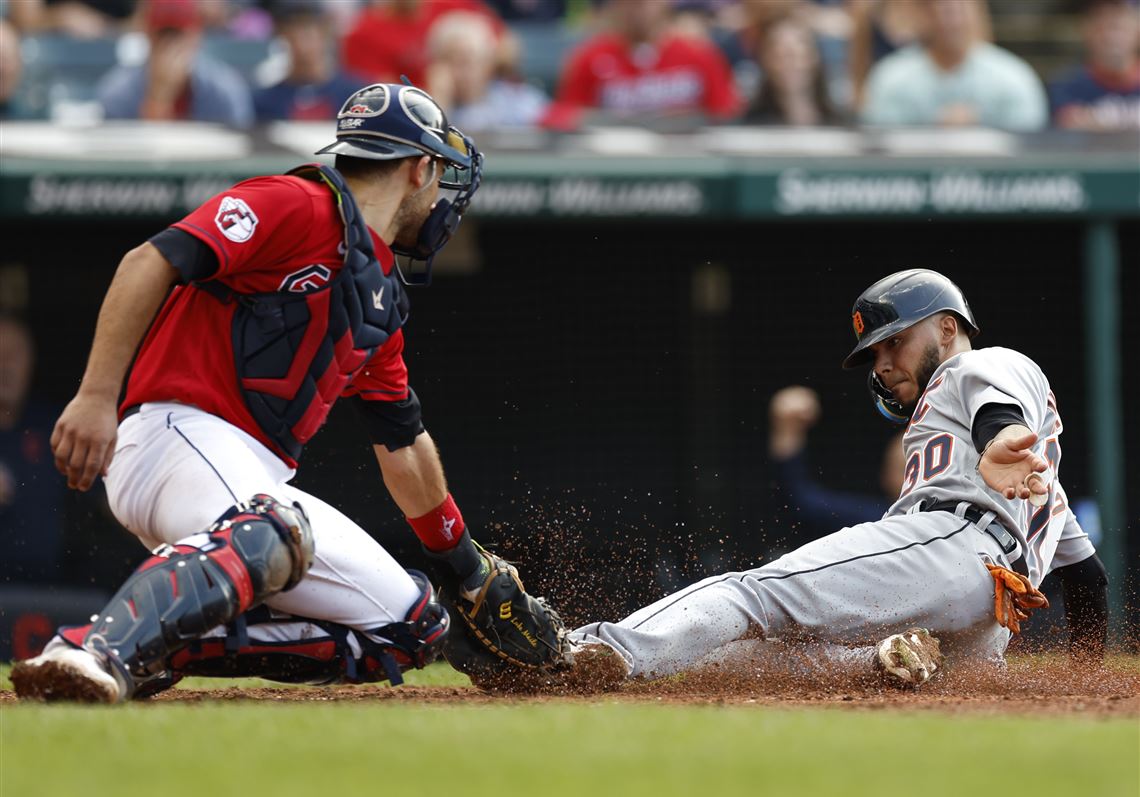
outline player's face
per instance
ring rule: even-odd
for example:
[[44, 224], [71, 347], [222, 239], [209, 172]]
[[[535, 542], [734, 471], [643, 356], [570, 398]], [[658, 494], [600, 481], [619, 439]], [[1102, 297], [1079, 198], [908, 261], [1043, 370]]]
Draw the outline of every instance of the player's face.
[[430, 179], [418, 190], [406, 198], [398, 210], [396, 220], [398, 231], [394, 242], [401, 246], [410, 248], [415, 246], [421, 229], [438, 199], [440, 190], [439, 183], [443, 166], [439, 163], [428, 166]]
[[1084, 27], [1085, 44], [1091, 59], [1098, 66], [1111, 70], [1125, 70], [1131, 65], [1134, 53], [1140, 40], [1140, 11], [1123, 3], [1117, 5], [1101, 5], [1087, 15]]
[[935, 325], [929, 319], [910, 327], [894, 336], [869, 347], [874, 356], [874, 369], [880, 379], [891, 391], [895, 398], [908, 410], [913, 409], [940, 362], [940, 349]]

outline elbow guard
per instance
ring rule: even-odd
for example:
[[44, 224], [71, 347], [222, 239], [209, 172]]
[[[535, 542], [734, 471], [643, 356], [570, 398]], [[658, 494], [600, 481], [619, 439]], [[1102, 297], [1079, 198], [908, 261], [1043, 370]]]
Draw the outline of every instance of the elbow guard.
[[383, 445], [391, 452], [414, 444], [416, 437], [425, 431], [422, 419], [420, 402], [413, 390], [409, 387], [407, 398], [399, 401], [369, 401], [357, 396], [352, 397], [352, 404], [358, 417], [365, 427], [372, 443], [376, 445]]

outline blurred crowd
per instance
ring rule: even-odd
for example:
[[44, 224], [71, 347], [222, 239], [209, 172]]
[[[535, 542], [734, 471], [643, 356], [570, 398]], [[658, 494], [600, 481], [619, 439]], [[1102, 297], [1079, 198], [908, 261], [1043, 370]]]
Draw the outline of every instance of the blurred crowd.
[[[407, 79], [433, 93], [461, 129], [537, 128], [572, 131], [588, 124], [634, 124], [681, 130], [711, 123], [806, 126], [833, 125], [984, 126], [1023, 132], [1053, 127], [1088, 130], [1140, 130], [1140, 7], [1137, 0], [1038, 0], [1014, 3], [979, 0], [0, 0], [0, 118], [189, 120], [213, 121], [241, 128], [272, 120], [328, 120], [351, 91], [367, 82]], [[1035, 23], [1032, 29], [1054, 36], [1070, 60], [1037, 70], [1024, 58], [1025, 38], [1004, 42], [998, 33], [1005, 14]]]

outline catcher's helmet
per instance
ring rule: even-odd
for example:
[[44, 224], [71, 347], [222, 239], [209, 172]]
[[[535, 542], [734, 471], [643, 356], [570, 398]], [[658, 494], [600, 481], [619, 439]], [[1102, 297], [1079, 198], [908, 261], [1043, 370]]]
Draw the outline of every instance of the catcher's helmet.
[[869, 347], [884, 340], [937, 313], [947, 311], [953, 312], [963, 320], [970, 338], [979, 333], [979, 328], [961, 290], [949, 279], [935, 271], [924, 269], [911, 269], [892, 274], [874, 283], [857, 298], [852, 309], [852, 322], [858, 343], [843, 362], [843, 368], [852, 368], [873, 360]]
[[[452, 197], [439, 199], [422, 225], [416, 243], [408, 246], [392, 245], [393, 252], [409, 259], [408, 268], [398, 270], [406, 284], [429, 284], [431, 277], [431, 267], [434, 257], [453, 235], [481, 182], [483, 155], [475, 148], [474, 141], [449, 124], [444, 111], [425, 91], [410, 85], [376, 83], [359, 90], [346, 100], [337, 116], [336, 141], [316, 152], [373, 160], [392, 160], [425, 155], [442, 160], [445, 164], [439, 184], [442, 189], [455, 192]], [[415, 273], [412, 265], [418, 261], [424, 264], [422, 272]]]
[[320, 150], [316, 154], [335, 154], [374, 160], [387, 160], [424, 155], [441, 158], [462, 170], [470, 167], [472, 158], [469, 142], [457, 129], [449, 125], [444, 111], [425, 91], [410, 85], [377, 83], [361, 89], [348, 97], [337, 115], [336, 141]]

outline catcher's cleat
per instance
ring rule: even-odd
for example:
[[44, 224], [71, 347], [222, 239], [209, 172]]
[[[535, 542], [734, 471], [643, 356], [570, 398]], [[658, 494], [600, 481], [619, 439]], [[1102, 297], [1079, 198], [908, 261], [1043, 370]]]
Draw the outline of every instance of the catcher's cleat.
[[122, 692], [118, 683], [104, 668], [96, 656], [85, 649], [74, 648], [66, 643], [50, 644], [41, 655], [15, 664], [10, 675], [16, 694], [22, 699], [42, 700], [47, 702], [64, 701], [92, 703], [116, 703], [122, 699]]
[[921, 628], [912, 628], [900, 633], [889, 636], [877, 645], [876, 664], [892, 683], [901, 686], [917, 687], [929, 680], [942, 667], [944, 660], [938, 639], [932, 636], [928, 630]]

